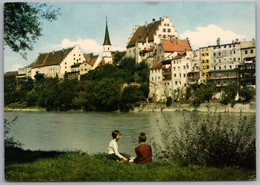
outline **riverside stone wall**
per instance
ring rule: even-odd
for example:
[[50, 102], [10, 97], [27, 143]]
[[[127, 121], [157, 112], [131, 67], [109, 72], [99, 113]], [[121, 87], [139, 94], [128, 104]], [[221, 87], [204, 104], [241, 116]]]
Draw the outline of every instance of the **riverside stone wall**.
[[221, 112], [241, 112], [239, 111], [246, 112], [250, 112], [255, 113], [256, 111], [256, 103], [254, 102], [255, 103], [244, 104], [238, 103], [233, 107], [231, 107], [231, 104], [225, 105], [223, 105], [219, 103], [204, 103], [199, 106], [200, 107], [195, 108], [193, 107], [189, 104], [173, 104], [169, 107], [168, 107], [164, 104], [153, 103], [149, 104], [142, 104], [138, 107], [137, 107], [132, 111], [137, 112], [144, 111], [148, 112], [157, 111], [193, 111], [195, 110], [203, 112], [207, 112], [208, 110], [212, 111]]

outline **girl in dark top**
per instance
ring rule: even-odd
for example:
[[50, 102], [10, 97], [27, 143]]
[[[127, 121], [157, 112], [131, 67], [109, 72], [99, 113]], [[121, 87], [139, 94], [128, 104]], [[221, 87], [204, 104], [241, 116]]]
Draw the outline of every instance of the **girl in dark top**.
[[135, 147], [136, 156], [137, 156], [134, 161], [134, 163], [138, 164], [141, 163], [147, 163], [152, 162], [152, 150], [150, 145], [145, 144], [146, 140], [146, 136], [145, 133], [141, 132], [138, 138], [138, 140], [140, 145], [136, 148]]

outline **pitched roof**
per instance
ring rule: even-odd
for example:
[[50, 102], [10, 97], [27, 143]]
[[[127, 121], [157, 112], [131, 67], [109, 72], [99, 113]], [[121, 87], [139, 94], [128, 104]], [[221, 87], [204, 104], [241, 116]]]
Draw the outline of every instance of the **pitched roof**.
[[36, 59], [37, 60], [28, 66], [32, 67], [40, 67], [44, 66], [59, 65], [64, 59], [73, 49], [75, 47], [70, 47], [72, 48], [62, 49], [64, 50], [55, 51], [48, 53], [43, 53], [39, 54], [38, 58]]
[[133, 35], [126, 48], [134, 46], [136, 42], [146, 43], [146, 39], [148, 36], [148, 42], [153, 41], [154, 39], [154, 34], [155, 34], [157, 29], [161, 22], [161, 20], [150, 23], [146, 27], [145, 25], [138, 27], [134, 34]]
[[93, 53], [87, 53], [89, 54], [84, 54], [85, 61], [87, 61], [88, 63], [88, 61], [93, 55]]
[[173, 60], [180, 59], [186, 56], [186, 53], [178, 53], [177, 56], [174, 57]]
[[98, 55], [94, 55], [96, 56], [92, 56], [89, 62], [90, 65], [93, 66], [94, 66], [95, 63], [98, 57]]
[[111, 45], [111, 42], [110, 41], [108, 29], [107, 23], [106, 21], [106, 25], [105, 36], [103, 45]]
[[102, 59], [98, 65], [97, 67], [100, 67], [105, 65], [105, 61], [103, 57]]
[[162, 67], [162, 62], [160, 62], [156, 64], [151, 67], [150, 69], [158, 69]]
[[163, 40], [161, 44], [163, 48], [164, 51], [167, 52], [177, 52], [186, 51], [190, 51], [192, 50], [188, 41], [186, 40], [172, 39], [174, 40]]

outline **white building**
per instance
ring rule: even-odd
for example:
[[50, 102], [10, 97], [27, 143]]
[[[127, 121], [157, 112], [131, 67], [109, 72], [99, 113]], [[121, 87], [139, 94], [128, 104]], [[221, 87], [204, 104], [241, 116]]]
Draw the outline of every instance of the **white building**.
[[146, 55], [142, 54], [146, 51], [156, 49], [156, 45], [158, 45], [161, 41], [161, 40], [173, 38], [178, 40], [178, 34], [172, 22], [169, 17], [164, 16], [163, 19], [159, 18], [161, 19], [157, 21], [156, 22], [154, 18], [152, 21], [153, 22], [148, 24], [147, 22], [142, 26], [136, 26], [133, 32], [128, 40], [126, 53], [126, 57], [131, 57], [135, 58], [137, 63], [138, 63], [150, 56], [152, 54]]
[[210, 70], [229, 70], [237, 68], [237, 65], [242, 61], [241, 54], [241, 48], [240, 50], [241, 45], [237, 38], [235, 42], [234, 42], [226, 44], [220, 44], [220, 39], [217, 40], [217, 45], [209, 46], [210, 48]]
[[71, 66], [78, 64], [83, 63], [85, 60], [84, 56], [80, 50], [78, 44], [74, 47], [65, 49], [57, 51], [55, 51], [47, 53], [42, 53], [38, 55], [38, 57], [35, 62], [32, 63], [29, 67], [31, 68], [29, 76], [34, 79], [34, 77], [37, 73], [41, 73], [45, 75], [45, 77], [56, 77], [57, 74], [59, 78], [63, 78], [66, 72], [67, 73], [72, 72], [72, 70]]

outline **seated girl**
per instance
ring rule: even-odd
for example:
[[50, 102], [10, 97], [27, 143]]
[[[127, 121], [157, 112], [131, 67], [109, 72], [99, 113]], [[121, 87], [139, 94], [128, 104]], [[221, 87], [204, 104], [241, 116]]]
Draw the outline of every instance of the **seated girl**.
[[112, 133], [112, 138], [113, 138], [110, 142], [108, 148], [108, 154], [107, 158], [111, 160], [122, 161], [129, 161], [130, 159], [130, 155], [122, 153], [119, 153], [118, 150], [118, 145], [117, 143], [120, 138], [120, 134], [121, 135], [119, 131], [118, 130], [114, 130]]
[[134, 163], [138, 164], [143, 163], [147, 163], [152, 162], [152, 150], [150, 145], [145, 144], [146, 140], [146, 136], [145, 133], [141, 132], [138, 138], [138, 140], [140, 145], [136, 148], [135, 147], [136, 156], [137, 156], [134, 161]]

